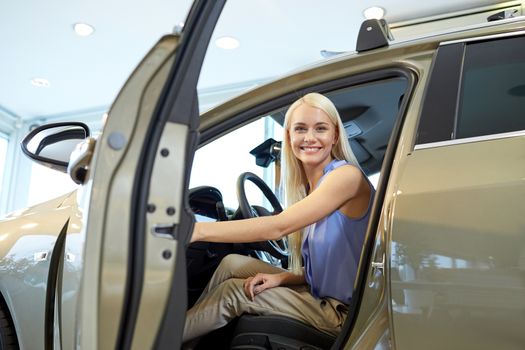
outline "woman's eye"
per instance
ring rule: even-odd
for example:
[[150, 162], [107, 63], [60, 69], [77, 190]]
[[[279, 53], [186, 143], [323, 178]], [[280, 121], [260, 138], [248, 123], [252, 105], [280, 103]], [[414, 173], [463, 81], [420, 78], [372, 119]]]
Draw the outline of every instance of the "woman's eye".
[[296, 132], [305, 132], [306, 128], [302, 127], [295, 127], [294, 130]]
[[315, 129], [319, 132], [324, 132], [328, 130], [328, 128], [326, 127], [319, 127]]

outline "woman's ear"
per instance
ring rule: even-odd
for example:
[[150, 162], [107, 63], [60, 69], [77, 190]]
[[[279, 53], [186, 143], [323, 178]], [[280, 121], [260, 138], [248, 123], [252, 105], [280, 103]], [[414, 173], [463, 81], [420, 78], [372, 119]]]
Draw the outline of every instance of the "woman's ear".
[[333, 145], [336, 145], [338, 141], [339, 137], [339, 130], [336, 126], [335, 132]]

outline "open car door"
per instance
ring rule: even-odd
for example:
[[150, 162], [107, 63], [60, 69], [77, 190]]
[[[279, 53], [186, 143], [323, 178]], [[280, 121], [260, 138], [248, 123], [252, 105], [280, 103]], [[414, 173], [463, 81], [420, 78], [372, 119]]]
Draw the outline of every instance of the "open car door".
[[199, 112], [196, 88], [201, 67], [210, 38], [225, 1], [208, 1], [195, 1], [180, 35], [169, 35], [162, 38], [135, 70], [111, 107], [103, 133], [94, 146], [86, 146], [85, 158], [92, 152], [92, 158], [85, 167], [88, 171], [80, 197], [83, 214], [85, 242], [82, 275], [76, 318], [75, 346], [83, 349], [136, 348], [180, 348], [186, 308], [186, 286], [185, 245], [189, 240], [193, 225], [193, 217], [184, 202], [193, 155], [198, 139]]

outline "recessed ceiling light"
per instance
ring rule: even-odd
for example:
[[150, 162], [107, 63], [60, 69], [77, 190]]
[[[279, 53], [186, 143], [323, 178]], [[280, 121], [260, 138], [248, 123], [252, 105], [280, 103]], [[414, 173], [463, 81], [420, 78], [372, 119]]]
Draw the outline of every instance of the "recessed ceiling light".
[[47, 79], [41, 78], [35, 78], [31, 80], [31, 84], [36, 87], [44, 87], [46, 88], [50, 87], [50, 83]]
[[84, 23], [77, 23], [73, 26], [76, 34], [80, 36], [87, 36], [91, 35], [94, 31], [95, 30], [94, 27], [88, 24]]
[[235, 49], [239, 47], [240, 45], [240, 41], [235, 38], [227, 36], [226, 36], [218, 38], [215, 42], [216, 46], [223, 49]]
[[363, 11], [363, 14], [366, 19], [379, 19], [383, 18], [386, 12], [384, 8], [376, 6], [373, 6], [368, 8]]

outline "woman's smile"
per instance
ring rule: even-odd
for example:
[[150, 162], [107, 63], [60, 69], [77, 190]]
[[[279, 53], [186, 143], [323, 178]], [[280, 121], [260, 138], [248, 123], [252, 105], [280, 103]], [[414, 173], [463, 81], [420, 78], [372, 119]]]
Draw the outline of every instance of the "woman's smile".
[[299, 148], [304, 152], [309, 153], [317, 153], [320, 149], [321, 151], [322, 147], [304, 146]]

